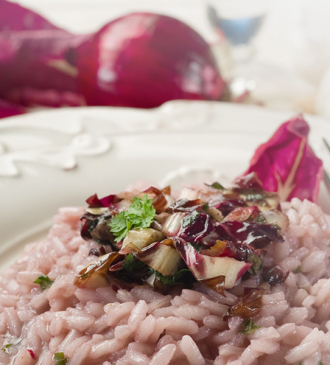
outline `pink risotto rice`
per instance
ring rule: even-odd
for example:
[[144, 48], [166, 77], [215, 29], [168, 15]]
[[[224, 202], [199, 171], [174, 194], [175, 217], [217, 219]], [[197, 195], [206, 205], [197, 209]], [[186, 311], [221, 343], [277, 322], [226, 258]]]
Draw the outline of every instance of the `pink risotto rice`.
[[[233, 316], [227, 323], [223, 319], [223, 315], [235, 300], [241, 286], [248, 286], [248, 282], [242, 282], [222, 296], [207, 288], [173, 290], [170, 295], [163, 295], [145, 287], [136, 287], [129, 291], [120, 289], [116, 292], [109, 287], [90, 289], [77, 288], [74, 284], [75, 275], [94, 258], [88, 252], [99, 245], [93, 241], [85, 242], [80, 235], [80, 216], [84, 213], [82, 208], [62, 208], [55, 217], [55, 223], [44, 241], [28, 245], [19, 259], [11, 266], [2, 272], [0, 279], [0, 364], [29, 365], [37, 364], [98, 365], [183, 365], [187, 364], [196, 365], [212, 364], [219, 365], [277, 365], [281, 364], [330, 365], [330, 269], [329, 265], [330, 249], [330, 217], [324, 214], [319, 206], [308, 201], [301, 201], [295, 198], [290, 202], [282, 203], [282, 210], [289, 216], [290, 224], [285, 236], [285, 242], [269, 244], [264, 262], [268, 265], [278, 264], [283, 271], [291, 271], [284, 284], [272, 287], [264, 282], [263, 309], [254, 319], [254, 323], [260, 327], [251, 334], [240, 333], [243, 319]], [[33, 282], [39, 275], [47, 275], [52, 280], [56, 280], [52, 286], [43, 291]], [[66, 360], [54, 360], [54, 353], [63, 353]]]

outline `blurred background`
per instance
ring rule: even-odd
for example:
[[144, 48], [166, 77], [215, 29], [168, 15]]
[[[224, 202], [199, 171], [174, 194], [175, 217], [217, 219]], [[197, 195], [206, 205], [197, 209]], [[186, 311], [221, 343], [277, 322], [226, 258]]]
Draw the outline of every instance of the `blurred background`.
[[[181, 98], [220, 100], [261, 105], [273, 109], [299, 111], [330, 117], [330, 107], [327, 102], [330, 95], [330, 23], [328, 19], [330, 4], [328, 0], [290, 0], [140, 0], [21, 0], [16, 3], [39, 14], [59, 28], [71, 33], [83, 35], [96, 33], [105, 25], [117, 18], [133, 12], [152, 12], [171, 16], [185, 23], [200, 34], [210, 46], [222, 78], [226, 83], [226, 89], [220, 93], [212, 92], [201, 95], [181, 95], [177, 90], [169, 93], [165, 98], [142, 105], [134, 102], [111, 101], [109, 105], [117, 105], [147, 107], [154, 107], [166, 100]], [[7, 93], [0, 88], [0, 94], [5, 101], [9, 101], [31, 109], [42, 106], [61, 106], [61, 102], [46, 101], [35, 93], [31, 99], [28, 91], [21, 92], [16, 90], [22, 88], [22, 81], [8, 79], [8, 57], [5, 53], [6, 46], [0, 43], [0, 78], [10, 85], [16, 83], [17, 88]], [[77, 102], [71, 94], [71, 104], [108, 105], [103, 96], [85, 96]], [[0, 18], [0, 25], [5, 43], [8, 38], [8, 24], [14, 23], [17, 13], [13, 11], [8, 16]], [[87, 62], [81, 61], [75, 70], [71, 67], [67, 72], [83, 74]], [[9, 35], [9, 42], [17, 49], [18, 35]], [[47, 85], [37, 86], [29, 84], [29, 89], [48, 89]], [[128, 39], [136, 37], [136, 29], [131, 28]], [[25, 45], [25, 52], [31, 52], [36, 46]], [[0, 0], [3, 14], [8, 1]], [[92, 49], [82, 48], [82, 53], [91, 55]], [[123, 25], [119, 32], [125, 32], [130, 26]], [[191, 70], [181, 70], [177, 72], [193, 74]], [[144, 53], [145, 62], [148, 62], [148, 54]], [[150, 88], [147, 83], [142, 88]], [[58, 54], [53, 57], [58, 61]], [[108, 72], [106, 77], [113, 77]], [[64, 105], [70, 104], [66, 99]], [[57, 63], [55, 68], [62, 66]], [[79, 52], [73, 56], [79, 57]], [[7, 63], [4, 68], [1, 63]], [[119, 88], [116, 91], [118, 97]]]

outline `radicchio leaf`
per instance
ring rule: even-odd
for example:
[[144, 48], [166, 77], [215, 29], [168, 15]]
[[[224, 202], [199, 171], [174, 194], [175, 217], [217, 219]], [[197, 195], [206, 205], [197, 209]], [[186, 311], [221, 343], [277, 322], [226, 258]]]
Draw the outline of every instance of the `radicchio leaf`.
[[264, 191], [263, 185], [259, 178], [258, 177], [254, 172], [251, 173], [246, 175], [238, 178], [234, 181], [232, 188], [233, 192], [240, 192], [248, 190], [249, 191], [259, 192], [263, 193]]
[[249, 291], [249, 293], [240, 298], [239, 303], [229, 308], [223, 318], [224, 320], [228, 320], [231, 317], [238, 316], [244, 319], [250, 318], [255, 316], [261, 312], [262, 306], [262, 300], [263, 290], [257, 289]]
[[317, 158], [308, 144], [309, 127], [306, 121], [299, 115], [284, 123], [280, 126], [268, 142], [261, 145], [256, 151], [251, 160], [249, 169], [243, 174], [246, 175], [255, 172], [262, 183], [265, 190], [275, 192], [277, 191], [282, 201], [291, 199], [297, 197], [302, 200], [307, 199], [314, 202], [317, 201], [320, 183], [323, 177], [323, 169], [321, 160]]
[[237, 207], [242, 207], [246, 206], [245, 200], [237, 198], [239, 199], [232, 199], [226, 200], [215, 205], [215, 208], [219, 210], [224, 216], [226, 216], [233, 210]]
[[204, 203], [199, 199], [194, 200], [182, 199], [178, 199], [174, 204], [167, 208], [167, 212], [169, 213], [182, 212], [191, 212], [195, 210], [199, 211], [201, 210]]
[[262, 275], [264, 280], [270, 284], [271, 286], [275, 286], [280, 284], [284, 282], [287, 278], [289, 274], [289, 271], [285, 272], [284, 272], [279, 268], [275, 266], [276, 267], [268, 268], [264, 268], [263, 271]]
[[97, 194], [95, 194], [91, 196], [86, 200], [87, 204], [88, 202], [89, 208], [96, 208], [109, 207], [112, 203], [117, 202], [121, 199], [116, 199], [116, 195], [113, 195], [113, 194], [100, 199], [98, 198]]
[[247, 221], [253, 221], [259, 216], [260, 212], [259, 208], [257, 206], [253, 206], [251, 207], [240, 207], [236, 208], [227, 215], [223, 221], [238, 221], [242, 222]]
[[260, 224], [253, 222], [247, 222], [229, 221], [222, 223], [218, 223], [214, 226], [216, 230], [219, 235], [219, 239], [224, 240], [232, 241], [236, 243], [245, 243], [251, 245], [255, 248], [263, 248], [272, 242], [284, 242], [283, 237], [279, 233], [277, 228], [271, 225], [264, 224]]
[[[164, 195], [164, 192], [163, 192], [156, 188], [151, 186], [146, 191], [145, 189], [144, 193], [147, 193], [149, 198], [151, 198], [152, 197], [152, 203], [155, 209], [157, 214], [163, 213], [165, 210], [167, 205], [167, 201]], [[154, 195], [153, 198], [152, 195], [153, 195]]]
[[[193, 211], [190, 215], [184, 218], [181, 223], [181, 228], [178, 236], [189, 242], [195, 243], [201, 240], [215, 230], [210, 218], [207, 214], [200, 214], [195, 211]], [[187, 225], [184, 224], [184, 220], [190, 218], [188, 217], [193, 216], [194, 220], [192, 221], [186, 220], [191, 223]], [[194, 212], [198, 213], [194, 215]]]
[[221, 275], [223, 276], [216, 277], [209, 279], [204, 280], [200, 280], [200, 282], [216, 292], [222, 295], [224, 294], [225, 286], [225, 276]]

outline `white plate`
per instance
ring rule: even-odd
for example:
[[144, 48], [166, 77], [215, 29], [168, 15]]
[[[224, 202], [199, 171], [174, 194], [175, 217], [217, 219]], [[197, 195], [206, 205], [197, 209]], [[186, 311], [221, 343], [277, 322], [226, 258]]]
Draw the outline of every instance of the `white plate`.
[[[0, 225], [1, 229], [0, 256], [0, 266], [7, 265], [19, 251], [24, 243], [36, 238], [44, 233], [57, 209], [62, 206], [84, 205], [85, 199], [96, 192], [101, 196], [124, 189], [130, 184], [141, 181], [162, 185], [172, 183], [177, 189], [183, 181], [196, 182], [206, 179], [232, 179], [245, 170], [256, 147], [268, 139], [279, 125], [293, 114], [273, 112], [266, 109], [222, 103], [174, 101], [152, 110], [140, 110], [120, 108], [104, 108], [100, 107], [43, 111], [11, 118], [0, 123]], [[306, 116], [311, 128], [310, 141], [317, 155], [325, 160], [330, 160], [321, 141], [322, 136], [330, 136], [330, 123], [317, 117]], [[329, 213], [330, 207], [328, 197], [324, 191], [321, 204]]]

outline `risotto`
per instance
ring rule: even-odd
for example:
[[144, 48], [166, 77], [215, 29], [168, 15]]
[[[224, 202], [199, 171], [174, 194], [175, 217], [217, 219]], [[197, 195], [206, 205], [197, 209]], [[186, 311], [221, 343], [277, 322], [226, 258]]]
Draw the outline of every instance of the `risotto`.
[[[184, 189], [178, 199], [173, 199], [169, 190], [163, 191], [153, 188], [145, 192], [122, 193], [103, 200], [93, 196], [88, 200], [89, 206], [87, 210], [80, 208], [61, 208], [45, 240], [27, 245], [19, 259], [0, 274], [0, 364], [29, 365], [37, 364], [48, 365], [149, 365], [205, 365], [275, 365], [284, 364], [323, 365], [330, 364], [330, 217], [324, 214], [319, 206], [307, 200], [293, 199], [280, 205], [275, 194], [267, 193], [251, 185], [225, 191], [221, 185], [214, 184], [200, 190]], [[146, 228], [134, 215], [128, 215], [142, 202], [155, 210], [152, 217], [145, 212], [141, 215], [144, 221], [149, 220]], [[141, 238], [141, 233], [150, 232]]]

